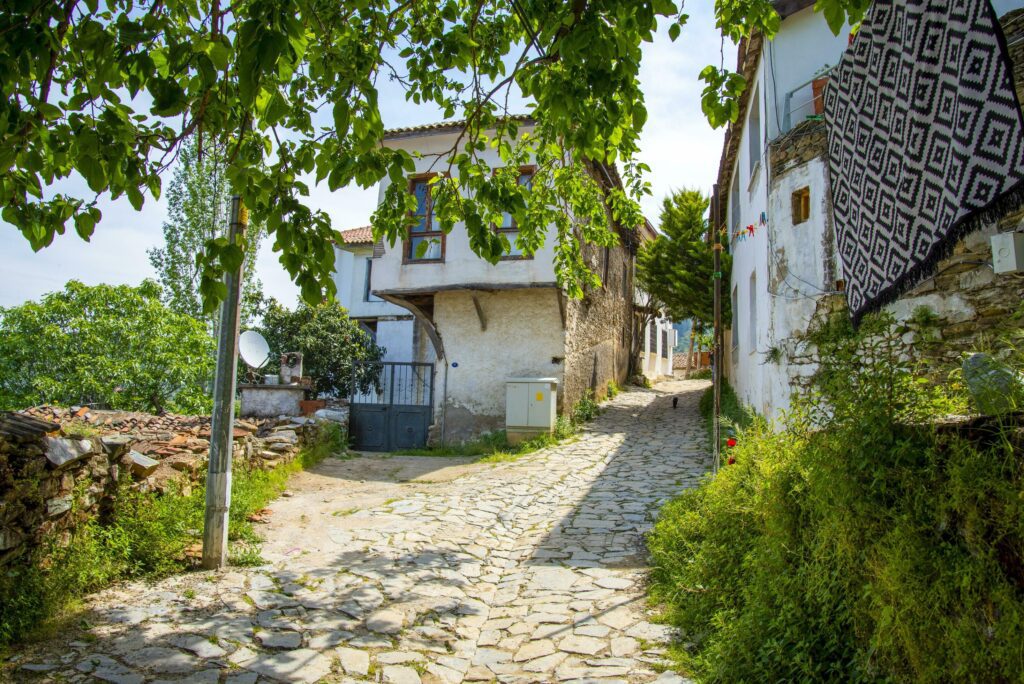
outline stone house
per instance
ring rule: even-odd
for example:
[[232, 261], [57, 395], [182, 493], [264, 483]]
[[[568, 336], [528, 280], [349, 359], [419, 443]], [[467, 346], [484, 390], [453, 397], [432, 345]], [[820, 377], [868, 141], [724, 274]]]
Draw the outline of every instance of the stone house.
[[[813, 0], [785, 0], [774, 3], [782, 19], [779, 31], [770, 42], [757, 35], [739, 45], [738, 70], [748, 79], [737, 122], [727, 131], [713, 204], [713, 221], [726, 232], [733, 260], [731, 282], [723, 295], [732, 299], [732, 322], [728, 320], [723, 370], [739, 396], [761, 413], [772, 418], [788, 407], [794, 389], [804, 384], [816, 368], [814, 352], [800, 338], [816, 320], [845, 307], [844, 280], [836, 249], [829, 182], [825, 123], [821, 118], [824, 83], [849, 43], [849, 27], [833, 36], [821, 14], [813, 12]], [[954, 362], [963, 351], [974, 349], [979, 337], [1001, 323], [1021, 304], [1024, 288], [1021, 277], [993, 274], [989, 237], [997, 232], [1020, 230], [1022, 214], [1009, 215], [964, 239], [931, 277], [886, 308], [900, 321], [910, 320], [922, 305], [935, 314], [942, 361]], [[1022, 16], [1020, 0], [994, 1], [1013, 54], [1019, 95], [1021, 87], [1024, 46], [1016, 38], [1024, 34]], [[915, 340], [908, 335], [908, 352]]]
[[[387, 131], [383, 144], [419, 153], [416, 170], [408, 179], [409, 191], [419, 195], [422, 221], [410, 238], [393, 246], [385, 244], [371, 259], [371, 294], [414, 315], [425, 334], [416, 337], [410, 361], [436, 361], [433, 439], [458, 441], [504, 427], [506, 380], [512, 377], [550, 377], [558, 380], [558, 410], [565, 413], [589, 391], [604, 397], [609, 382], [624, 383], [628, 377], [634, 332], [633, 279], [638, 233], [628, 228], [615, 225], [620, 245], [607, 249], [585, 244], [583, 251], [588, 265], [602, 278], [603, 286], [589, 291], [579, 301], [567, 297], [556, 282], [553, 239], [549, 239], [533, 256], [524, 256], [512, 245], [509, 255], [493, 265], [472, 252], [467, 234], [460, 224], [446, 235], [434, 230], [429, 200], [432, 155], [450, 149], [460, 130], [459, 124], [444, 123]], [[617, 172], [611, 167], [595, 177], [621, 184]], [[514, 243], [515, 225], [498, 226]], [[491, 167], [501, 166], [497, 153], [489, 150]], [[391, 181], [385, 178], [380, 187], [381, 199]], [[424, 252], [418, 245], [424, 240], [431, 241]], [[527, 120], [520, 130], [530, 129]]]

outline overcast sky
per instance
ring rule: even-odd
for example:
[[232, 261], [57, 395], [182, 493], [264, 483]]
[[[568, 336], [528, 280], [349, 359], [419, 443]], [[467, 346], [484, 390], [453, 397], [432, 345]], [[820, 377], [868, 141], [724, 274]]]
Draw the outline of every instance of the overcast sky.
[[[710, 129], [700, 110], [701, 83], [696, 76], [705, 65], [719, 61], [720, 40], [710, 12], [712, 3], [700, 3], [700, 7], [689, 9], [691, 17], [677, 42], [670, 42], [664, 25], [652, 44], [645, 44], [641, 79], [649, 115], [641, 143], [640, 159], [649, 165], [653, 196], [643, 199], [643, 210], [656, 225], [661, 198], [680, 187], [699, 187], [709, 192], [717, 171], [723, 132]], [[155, 275], [145, 252], [162, 244], [161, 225], [166, 216], [166, 203], [148, 199], [142, 211], [136, 213], [126, 200], [100, 202], [103, 218], [89, 243], [83, 241], [71, 230], [39, 253], [34, 253], [19, 232], [0, 221], [0, 306], [15, 305], [61, 288], [71, 278], [87, 283], [135, 284]], [[367, 225], [376, 202], [376, 189], [347, 188], [332, 193], [324, 186], [312, 189], [309, 204], [327, 212], [338, 230]], [[267, 294], [292, 307], [297, 301], [297, 291], [268, 243], [259, 254], [257, 269]], [[436, 122], [439, 118], [437, 109], [415, 106], [400, 97], [389, 97], [386, 88], [381, 96], [383, 121], [388, 128]], [[89, 196], [84, 185], [70, 182], [62, 189], [78, 196]], [[735, 50], [727, 44], [725, 59], [730, 68], [735, 65]], [[165, 191], [170, 180], [170, 173], [164, 179]]]

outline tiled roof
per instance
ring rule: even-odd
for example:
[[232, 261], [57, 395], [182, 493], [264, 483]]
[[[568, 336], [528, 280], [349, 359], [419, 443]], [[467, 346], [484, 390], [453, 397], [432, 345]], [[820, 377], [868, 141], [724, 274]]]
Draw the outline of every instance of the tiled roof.
[[344, 244], [372, 244], [373, 240], [372, 230], [372, 226], [365, 226], [357, 228], [343, 231], [340, 231]]
[[[442, 122], [406, 127], [393, 128], [385, 131], [384, 135], [384, 139], [392, 139], [413, 136], [422, 133], [456, 131], [465, 126], [466, 120], [453, 120], [455, 121]], [[534, 119], [528, 115], [510, 115], [509, 118], [520, 123], [529, 125], [534, 123]]]

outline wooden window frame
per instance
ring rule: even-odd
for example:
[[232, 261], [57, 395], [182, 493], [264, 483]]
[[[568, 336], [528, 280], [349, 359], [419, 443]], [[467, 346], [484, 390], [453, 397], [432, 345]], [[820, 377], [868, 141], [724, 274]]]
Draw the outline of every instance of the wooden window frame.
[[[514, 217], [511, 217], [512, 225], [507, 228], [499, 226], [495, 224], [491, 225], [492, 231], [496, 233], [519, 233], [519, 228]], [[518, 255], [504, 255], [499, 257], [499, 261], [513, 261], [532, 260], [534, 255], [520, 254]], [[532, 178], [535, 174], [537, 169], [536, 165], [525, 165], [518, 168], [517, 182], [522, 175], [529, 174]], [[500, 170], [496, 168], [493, 175], [497, 175]], [[515, 243], [510, 240], [510, 247]]]
[[[446, 255], [446, 234], [441, 230], [433, 230], [433, 191], [428, 183], [428, 189], [426, 213], [424, 217], [425, 225], [429, 229], [423, 232], [414, 233], [410, 230], [409, 236], [403, 240], [403, 264], [431, 264], [444, 263]], [[440, 257], [435, 259], [415, 258], [411, 256], [412, 237], [440, 237]], [[409, 176], [407, 190], [410, 194], [414, 193], [416, 183], [444, 175], [437, 173], [425, 173]]]

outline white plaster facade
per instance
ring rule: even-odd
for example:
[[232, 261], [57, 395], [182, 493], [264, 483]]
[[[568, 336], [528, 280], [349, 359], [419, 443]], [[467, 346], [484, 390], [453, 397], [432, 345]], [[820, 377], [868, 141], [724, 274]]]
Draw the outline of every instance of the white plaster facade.
[[[385, 245], [384, 252], [374, 267], [373, 289], [391, 291], [400, 290], [434, 290], [449, 287], [459, 287], [475, 283], [497, 285], [546, 284], [553, 286], [555, 282], [553, 241], [548, 240], [532, 259], [503, 260], [496, 264], [491, 264], [474, 253], [470, 247], [468, 234], [461, 223], [445, 236], [445, 257], [443, 262], [416, 263], [403, 263], [403, 244]], [[458, 133], [449, 129], [436, 132], [427, 132], [384, 140], [386, 146], [414, 150], [423, 155], [417, 159], [414, 175], [447, 171], [447, 165], [437, 161], [436, 154], [442, 154], [454, 144]], [[494, 169], [503, 165], [496, 150], [489, 148], [481, 154], [482, 159]], [[379, 202], [392, 182], [386, 177], [381, 183], [379, 190]], [[531, 129], [527, 126], [520, 126], [521, 133]], [[457, 170], [453, 169], [451, 174], [457, 177]]]
[[[820, 123], [817, 132], [805, 119], [814, 112], [811, 81], [838, 63], [849, 42], [849, 27], [834, 36], [821, 13], [814, 13], [811, 1], [787, 4], [793, 13], [784, 17], [775, 39], [762, 42], [753, 75], [748, 80], [751, 97], [729, 137], [737, 136], [734, 161], [720, 169], [718, 196], [727, 206], [726, 216], [719, 216], [730, 235], [753, 224], [754, 234], [729, 241], [733, 259], [730, 289], [732, 320], [726, 344], [724, 371], [740, 398], [768, 418], [776, 418], [789, 407], [794, 387], [818, 368], [799, 354], [797, 336], [805, 331], [827, 295], [842, 295], [843, 272], [835, 253], [827, 159], [823, 150], [791, 153], [812, 135], [824, 136]], [[955, 321], [971, 317], [970, 305], [956, 294], [915, 296], [911, 294], [886, 308], [900, 321], [910, 317], [916, 307], [924, 304], [943, 317]], [[798, 221], [794, 214], [794, 192], [807, 191], [810, 206], [806, 220]], [[997, 16], [1024, 5], [1023, 0], [998, 0], [993, 3]], [[780, 159], [773, 169], [772, 158]]]
[[[795, 169], [772, 184], [769, 179], [779, 172], [770, 168], [769, 145], [788, 131], [786, 106], [789, 102], [789, 125], [795, 126], [813, 112], [811, 81], [838, 62], [848, 43], [848, 28], [833, 36], [825, 21], [809, 5], [784, 19], [773, 41], [764, 41], [754, 77], [748, 81], [751, 96], [741, 121], [731, 134], [740, 136], [730, 179], [719, 191], [728, 204], [726, 221], [733, 260], [729, 291], [733, 315], [725, 370], [739, 397], [766, 416], [773, 417], [789, 406], [791, 374], [799, 371], [774, 362], [774, 350], [789, 342], [794, 334], [806, 330], [820, 293], [834, 290], [836, 277], [827, 264], [823, 243], [831, 229], [829, 195], [825, 165], [820, 161]], [[811, 205], [810, 219], [795, 225], [791, 213], [792, 192], [808, 187]], [[745, 230], [753, 225], [753, 236]], [[738, 230], [746, 234], [733, 238]]]
[[639, 369], [645, 377], [653, 381], [673, 376], [673, 351], [678, 341], [677, 334], [671, 319], [660, 315], [647, 322], [641, 338], [641, 356]]
[[[446, 377], [439, 378], [440, 392], [436, 394], [437, 410], [447, 424], [447, 433], [456, 438], [462, 435], [504, 428], [506, 394], [505, 380], [510, 377], [556, 377], [561, 389], [564, 385], [565, 332], [561, 323], [557, 290], [546, 289], [521, 289], [490, 292], [446, 291], [438, 293], [435, 304], [435, 322], [444, 339], [447, 364], [441, 371]], [[487, 327], [482, 327], [476, 308], [479, 304]]]
[[[401, 362], [416, 360], [416, 322], [411, 314], [403, 308], [373, 295], [370, 284], [373, 266], [373, 243], [360, 234], [352, 241], [335, 246], [335, 281], [339, 302], [348, 310], [350, 317], [371, 333], [377, 344], [385, 350], [383, 360]], [[367, 228], [343, 232], [343, 236], [367, 232]]]

